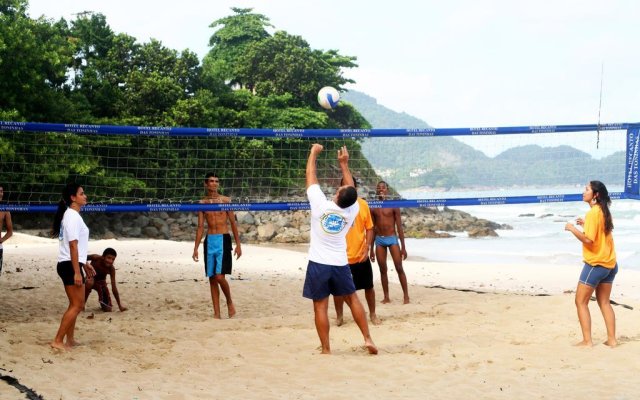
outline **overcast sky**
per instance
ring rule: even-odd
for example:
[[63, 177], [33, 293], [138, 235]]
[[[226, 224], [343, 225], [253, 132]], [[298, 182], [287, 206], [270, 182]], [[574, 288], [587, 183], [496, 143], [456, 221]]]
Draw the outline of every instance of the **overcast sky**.
[[[635, 0], [545, 0], [529, 1], [507, 0], [345, 0], [238, 0], [182, 1], [100, 0], [29, 0], [31, 18], [40, 17], [74, 19], [74, 12], [91, 11], [103, 13], [114, 31], [128, 33], [143, 43], [152, 38], [162, 41], [165, 46], [178, 50], [189, 48], [202, 58], [208, 50], [208, 39], [214, 31], [208, 25], [215, 20], [233, 14], [231, 7], [251, 8], [269, 18], [275, 29], [302, 36], [315, 49], [337, 49], [343, 55], [356, 56], [360, 67], [346, 72], [346, 76], [357, 81], [353, 88], [375, 97], [379, 103], [396, 111], [411, 114], [436, 127], [487, 127], [498, 126], [584, 124], [597, 123], [600, 110], [602, 123], [640, 121], [640, 50], [640, 24], [636, 19], [640, 12], [640, 2]], [[599, 111], [601, 75], [603, 79], [602, 106]]]

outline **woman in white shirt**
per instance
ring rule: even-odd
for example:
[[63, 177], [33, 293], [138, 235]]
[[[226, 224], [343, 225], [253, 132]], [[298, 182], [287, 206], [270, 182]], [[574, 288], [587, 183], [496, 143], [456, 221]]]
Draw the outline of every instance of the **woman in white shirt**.
[[59, 246], [57, 271], [64, 284], [65, 291], [69, 300], [69, 305], [63, 316], [57, 333], [50, 345], [56, 349], [67, 350], [78, 344], [75, 340], [74, 335], [75, 325], [78, 314], [84, 309], [85, 281], [84, 271], [88, 277], [94, 276], [95, 272], [91, 266], [86, 263], [87, 258], [89, 231], [80, 214], [81, 208], [87, 204], [87, 197], [82, 187], [76, 183], [70, 183], [64, 189], [62, 195], [63, 199], [59, 203], [53, 225], [52, 236], [59, 238]]

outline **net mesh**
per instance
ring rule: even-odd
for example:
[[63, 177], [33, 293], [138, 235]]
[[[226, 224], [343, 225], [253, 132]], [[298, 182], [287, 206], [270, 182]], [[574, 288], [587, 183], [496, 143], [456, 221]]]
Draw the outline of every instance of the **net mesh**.
[[65, 131], [46, 131], [37, 124], [31, 130], [26, 122], [14, 130], [8, 123], [0, 124], [0, 183], [5, 189], [5, 202], [13, 204], [54, 204], [59, 201], [62, 188], [67, 182], [76, 181], [84, 186], [92, 204], [145, 204], [194, 203], [204, 196], [203, 179], [211, 171], [221, 179], [221, 192], [234, 202], [255, 204], [297, 201], [305, 201], [305, 165], [311, 143], [317, 142], [326, 146], [317, 163], [318, 176], [325, 189], [337, 188], [341, 174], [336, 161], [337, 148], [346, 144], [350, 151], [350, 167], [360, 184], [360, 195], [375, 200], [375, 184], [384, 179], [392, 188], [392, 198], [425, 200], [523, 196], [553, 196], [559, 194], [580, 193], [585, 183], [594, 179], [605, 182], [611, 192], [624, 191], [625, 173], [628, 169], [628, 133], [625, 128], [564, 133], [531, 131], [527, 133], [494, 134], [501, 128], [442, 131], [440, 136], [436, 130], [328, 130], [279, 135], [277, 130], [247, 130], [247, 135], [232, 134], [198, 135], [170, 135], [172, 128], [137, 128], [138, 134], [123, 131], [122, 127], [109, 127], [107, 135], [96, 129]]

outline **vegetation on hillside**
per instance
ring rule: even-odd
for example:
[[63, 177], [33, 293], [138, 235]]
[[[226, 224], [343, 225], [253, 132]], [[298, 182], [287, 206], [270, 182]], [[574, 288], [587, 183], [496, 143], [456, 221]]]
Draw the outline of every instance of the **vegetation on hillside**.
[[[213, 21], [209, 52], [201, 62], [196, 54], [187, 49], [180, 51], [168, 48], [155, 39], [141, 44], [132, 36], [114, 31], [101, 13], [82, 13], [71, 21], [29, 17], [27, 0], [1, 0], [0, 5], [0, 120], [86, 124], [236, 128], [369, 128], [368, 122], [349, 104], [341, 104], [332, 113], [320, 108], [316, 101], [317, 89], [328, 85], [340, 89], [351, 81], [343, 76], [343, 70], [357, 66], [355, 57], [342, 55], [336, 50], [315, 50], [301, 37], [282, 31], [268, 32], [272, 27], [267, 17], [242, 8], [233, 8], [231, 15]], [[180, 148], [196, 147], [186, 143], [177, 145], [161, 138], [74, 136], [64, 133], [24, 135], [18, 143], [1, 133], [2, 164], [13, 167], [0, 169], [0, 182], [13, 182], [12, 193], [39, 192], [34, 185], [60, 186], [68, 181], [90, 176], [94, 199], [148, 198], [153, 199], [175, 198], [194, 185], [190, 170], [201, 167], [202, 159], [226, 160], [218, 173], [236, 176], [249, 159], [261, 161], [251, 173], [266, 186], [285, 188], [296, 184], [285, 171], [304, 170], [304, 159], [298, 156], [285, 159], [271, 156], [275, 145], [285, 143], [290, 152], [307, 154], [309, 143], [298, 139], [255, 140], [244, 138], [232, 141], [226, 148], [204, 148], [198, 155], [180, 152]], [[109, 151], [127, 155], [128, 162], [112, 170], [108, 156]], [[164, 185], [155, 178], [179, 181], [170, 194], [160, 191]], [[354, 141], [349, 146], [354, 159], [364, 159], [359, 153], [359, 144]], [[112, 187], [116, 181], [117, 193], [99, 193], [101, 187]], [[365, 160], [355, 168], [371, 170]], [[329, 150], [337, 143], [323, 141]], [[157, 171], [171, 171], [160, 177]]]
[[[366, 139], [362, 144], [363, 153], [374, 168], [398, 190], [422, 187], [428, 187], [443, 190], [489, 186], [509, 187], [563, 185], [582, 185], [589, 179], [599, 178], [611, 183], [622, 183], [624, 179], [625, 151], [620, 151], [598, 160], [588, 154], [569, 146], [542, 147], [535, 145], [528, 145], [511, 148], [492, 158], [453, 137], [412, 137]], [[404, 113], [398, 113], [379, 104], [374, 98], [357, 91], [350, 91], [344, 96], [370, 123], [373, 128], [429, 128], [428, 123]]]

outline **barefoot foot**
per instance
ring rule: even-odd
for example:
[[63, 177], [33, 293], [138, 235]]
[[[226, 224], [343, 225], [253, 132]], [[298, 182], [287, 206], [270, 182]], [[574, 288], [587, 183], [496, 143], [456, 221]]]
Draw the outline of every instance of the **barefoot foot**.
[[236, 314], [236, 310], [234, 304], [232, 303], [230, 304], [228, 304], [228, 310], [229, 318], [233, 318]]
[[51, 342], [50, 345], [51, 348], [55, 350], [64, 351], [68, 350], [67, 349], [64, 343]]
[[380, 325], [382, 322], [377, 316], [376, 314], [372, 314], [370, 317], [370, 320], [373, 325]]
[[365, 341], [365, 346], [370, 354], [374, 355], [378, 354], [378, 350], [373, 341], [369, 339]]
[[343, 316], [338, 316], [336, 319], [336, 325], [338, 326], [342, 326], [344, 323]]

